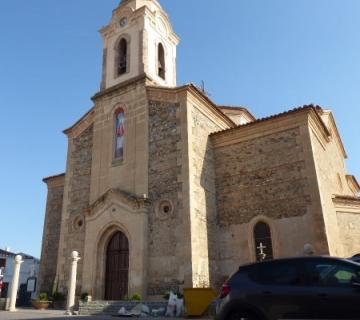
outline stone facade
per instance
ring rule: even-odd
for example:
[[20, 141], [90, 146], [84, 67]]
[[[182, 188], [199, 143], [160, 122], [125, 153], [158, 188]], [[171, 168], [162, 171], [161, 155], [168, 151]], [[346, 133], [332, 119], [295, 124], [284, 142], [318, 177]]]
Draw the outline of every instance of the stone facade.
[[[61, 252], [61, 257], [70, 257], [71, 252], [75, 250], [82, 256], [84, 252], [84, 245], [86, 227], [84, 217], [84, 211], [89, 207], [90, 184], [92, 160], [93, 138], [93, 126], [91, 125], [77, 136], [71, 139], [70, 144], [71, 150], [69, 160], [70, 165], [68, 170], [67, 193], [67, 202], [64, 207], [66, 219], [63, 222], [63, 234]], [[62, 262], [60, 266], [59, 281], [58, 287], [63, 291], [67, 287], [69, 276], [69, 264], [67, 259], [60, 259]], [[81, 259], [78, 264], [78, 290], [81, 294], [82, 263]]]
[[311, 201], [309, 191], [307, 187], [308, 181], [304, 173], [305, 165], [302, 143], [300, 139], [300, 128], [288, 130], [222, 147], [216, 148], [215, 154], [216, 164], [217, 207], [221, 227], [228, 227], [232, 225], [248, 223], [254, 218], [260, 215], [268, 216], [273, 219], [279, 219], [306, 215], [308, 205]]
[[[182, 203], [178, 196], [181, 192], [182, 186], [178, 180], [182, 167], [178, 160], [181, 156], [178, 144], [181, 140], [179, 112], [180, 104], [176, 103], [156, 101], [149, 101], [149, 196], [153, 203], [149, 216], [149, 257], [151, 257], [149, 267], [149, 277], [151, 281], [148, 286], [148, 295], [161, 295], [165, 292], [172, 290], [179, 291], [179, 285], [183, 284], [178, 280], [179, 268], [181, 268], [182, 262], [178, 254], [180, 244], [177, 240], [183, 229], [182, 220]], [[161, 269], [158, 268], [162, 265]]]
[[225, 123], [222, 123], [212, 115], [206, 114], [206, 107], [198, 103], [190, 101], [191, 113], [191, 129], [190, 168], [190, 187], [191, 193], [190, 197], [192, 222], [191, 227], [193, 250], [193, 284], [200, 287], [207, 286], [211, 283], [216, 283], [218, 278], [218, 263], [219, 254], [217, 246], [217, 222], [215, 174], [215, 163], [213, 150], [209, 134], [227, 127]]
[[42, 247], [41, 258], [46, 261], [46, 264], [42, 263], [40, 269], [41, 278], [39, 279], [38, 286], [40, 292], [52, 292], [57, 273], [56, 269], [61, 227], [62, 207], [63, 203], [64, 183], [65, 175], [60, 175], [44, 180], [48, 187], [48, 192], [44, 227]]
[[[318, 254], [349, 256], [360, 251], [360, 244], [356, 240], [360, 223], [360, 187], [355, 178], [347, 174], [344, 161], [346, 154], [331, 112], [311, 105], [267, 118], [258, 120], [245, 108], [218, 106], [194, 85], [175, 87], [175, 50], [178, 40], [169, 25], [169, 21], [156, 0], [130, 0], [122, 3], [114, 12], [111, 24], [101, 31], [104, 38], [104, 75], [101, 91], [93, 97], [94, 107], [69, 129], [65, 130], [69, 143], [66, 172], [63, 176], [44, 179], [48, 186], [48, 200], [44, 230], [40, 280], [41, 288], [50, 291], [55, 283], [60, 290], [67, 291], [69, 256], [74, 249], [80, 252], [77, 293], [87, 292], [100, 301], [105, 298], [108, 269], [109, 245], [114, 235], [120, 232], [128, 241], [128, 257], [120, 263], [128, 261], [126, 294], [140, 293], [144, 297], [155, 299], [170, 289], [176, 291], [186, 287], [218, 286], [241, 264], [256, 261], [258, 254], [254, 236], [254, 228], [259, 221], [269, 226], [274, 258], [301, 255], [305, 244], [312, 244]], [[116, 53], [114, 44], [126, 31], [119, 24], [123, 18], [129, 18], [126, 39], [130, 39], [129, 73], [113, 78]], [[159, 80], [159, 60], [152, 45], [155, 38], [165, 42], [168, 69], [163, 80]], [[122, 158], [115, 158], [115, 149], [119, 133], [124, 139], [124, 153]], [[125, 116], [124, 126], [120, 130], [116, 125], [116, 112], [121, 108]]]

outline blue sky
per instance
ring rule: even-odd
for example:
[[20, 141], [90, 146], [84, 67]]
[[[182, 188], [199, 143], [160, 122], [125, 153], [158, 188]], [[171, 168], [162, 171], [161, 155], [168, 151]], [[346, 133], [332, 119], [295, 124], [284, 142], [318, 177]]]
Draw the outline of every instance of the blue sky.
[[[220, 104], [247, 106], [258, 118], [306, 104], [314, 103], [333, 110], [349, 156], [348, 171], [360, 177], [359, 123], [360, 115], [360, 0], [303, 0], [299, 1], [279, 0], [162, 0], [161, 2], [170, 15], [176, 31], [182, 40], [178, 52], [178, 84], [192, 82], [199, 84], [203, 80], [212, 99]], [[0, 179], [0, 210], [1, 224], [0, 249], [8, 245], [15, 251], [20, 251], [39, 256], [46, 199], [46, 187], [41, 181], [43, 177], [63, 172], [65, 168], [67, 142], [62, 130], [70, 126], [92, 106], [90, 97], [98, 91], [100, 82], [102, 43], [98, 30], [109, 22], [112, 10], [118, 5], [119, 0], [2, 0], [0, 12], [0, 109], [2, 122], [0, 128]]]

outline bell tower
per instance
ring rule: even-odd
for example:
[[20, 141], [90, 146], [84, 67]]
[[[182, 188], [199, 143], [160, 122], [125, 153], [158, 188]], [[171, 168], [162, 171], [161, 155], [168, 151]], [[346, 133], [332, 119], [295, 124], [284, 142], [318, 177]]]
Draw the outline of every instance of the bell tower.
[[168, 16], [157, 0], [122, 0], [119, 6], [113, 11], [112, 18], [109, 25], [100, 30], [104, 41], [103, 62], [103, 73], [102, 77], [101, 90], [103, 90], [145, 74], [149, 77], [156, 83], [161, 86], [176, 87], [176, 52], [179, 42], [179, 38], [175, 33], [173, 29]]

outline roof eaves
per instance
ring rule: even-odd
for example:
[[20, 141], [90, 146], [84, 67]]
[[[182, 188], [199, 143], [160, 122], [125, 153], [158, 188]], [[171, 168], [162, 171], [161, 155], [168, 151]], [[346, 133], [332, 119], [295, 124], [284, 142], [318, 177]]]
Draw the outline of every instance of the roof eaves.
[[230, 110], [239, 111], [245, 112], [254, 122], [256, 119], [256, 118], [246, 107], [238, 106], [233, 106], [217, 105], [217, 109], [218, 108], [226, 110]]
[[227, 122], [231, 128], [235, 128], [236, 127], [236, 123], [232, 120], [220, 110], [219, 109], [217, 105], [205, 94], [200, 90], [194, 85], [194, 84], [191, 83], [180, 86], [171, 88], [171, 87], [158, 86], [154, 85], [147, 85], [148, 88], [155, 89], [174, 91], [174, 90], [178, 92], [184, 90], [190, 90], [194, 93], [199, 96], [204, 100], [206, 101], [209, 106], [213, 111]]
[[293, 114], [305, 111], [306, 110], [313, 111], [315, 114], [320, 123], [324, 130], [327, 136], [330, 136], [330, 133], [320, 116], [317, 110], [317, 108], [321, 108], [322, 107], [311, 105], [305, 105], [302, 107], [300, 107], [277, 114], [255, 120], [255, 121], [240, 125], [239, 125], [234, 128], [227, 129], [215, 132], [210, 134], [210, 136], [221, 134], [231, 131], [236, 130], [243, 129], [241, 128], [257, 125], [257, 124], [269, 121], [283, 117]]
[[360, 197], [356, 196], [342, 195], [335, 195], [337, 194], [333, 195], [333, 199], [338, 200], [344, 200], [355, 201], [360, 203]]
[[232, 128], [234, 128], [238, 125], [226, 115], [218, 109], [218, 107], [209, 97], [196, 86], [193, 84], [191, 83], [187, 86], [193, 90], [205, 100], [206, 100], [213, 110], [219, 115], [223, 118], [225, 118], [231, 127]]
[[63, 133], [67, 135], [78, 125], [90, 114], [94, 111], [95, 107], [94, 105], [93, 107], [86, 112], [83, 116], [70, 127], [64, 130], [63, 129]]
[[59, 178], [64, 177], [65, 177], [65, 173], [61, 173], [61, 174], [54, 175], [43, 178], [43, 182], [47, 183], [48, 181]]

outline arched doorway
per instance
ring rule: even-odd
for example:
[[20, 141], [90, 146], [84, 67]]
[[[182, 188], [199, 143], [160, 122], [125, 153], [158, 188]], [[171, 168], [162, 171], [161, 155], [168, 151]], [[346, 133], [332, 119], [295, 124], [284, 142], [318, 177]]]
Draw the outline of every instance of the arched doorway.
[[124, 233], [119, 231], [113, 235], [108, 244], [106, 252], [106, 274], [105, 297], [106, 300], [121, 300], [128, 295], [128, 285], [129, 263], [129, 245], [128, 240]]

